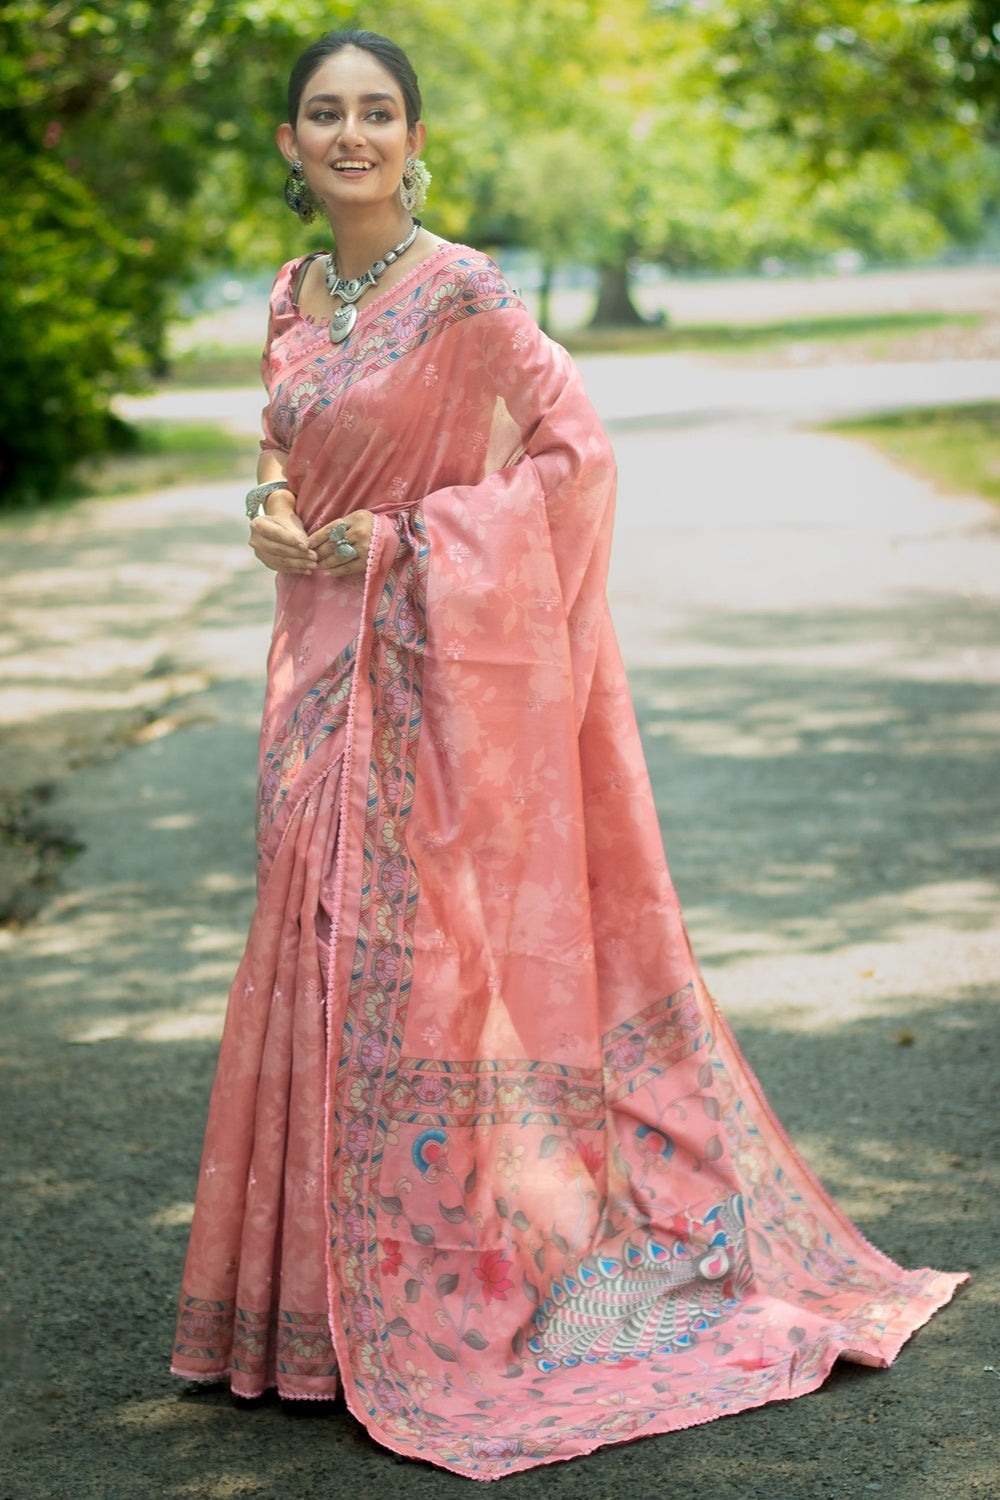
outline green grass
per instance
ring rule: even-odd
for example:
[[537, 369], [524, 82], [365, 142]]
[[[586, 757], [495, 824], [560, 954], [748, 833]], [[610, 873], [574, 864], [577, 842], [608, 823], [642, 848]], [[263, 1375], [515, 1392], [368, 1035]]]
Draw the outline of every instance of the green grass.
[[261, 345], [226, 347], [207, 345], [184, 352], [171, 359], [169, 372], [160, 383], [162, 387], [176, 389], [195, 389], [215, 387], [257, 386], [261, 384]]
[[67, 498], [95, 495], [117, 495], [190, 483], [202, 480], [223, 479], [251, 474], [255, 458], [255, 445], [252, 440], [212, 424], [155, 420], [146, 420], [133, 426], [134, 441], [122, 452], [86, 461], [79, 466], [72, 485], [67, 487]]
[[[686, 324], [607, 330], [557, 330], [556, 337], [574, 354], [692, 352], [717, 355], [764, 352], [791, 343], [833, 344], [860, 340], [868, 357], [880, 357], [897, 339], [946, 326], [977, 327], [983, 315], [905, 312], [804, 318], [749, 325], [717, 324]], [[162, 385], [167, 388], [189, 389], [260, 384], [260, 346], [230, 347], [208, 346], [192, 349], [174, 358]]]
[[866, 355], [877, 358], [898, 338], [948, 326], [977, 327], [984, 315], [919, 312], [858, 314], [782, 320], [757, 324], [680, 324], [634, 329], [595, 330], [586, 328], [558, 335], [572, 353], [694, 352], [715, 355], [764, 352], [791, 343], [834, 344], [847, 341], [861, 341]]
[[946, 491], [977, 494], [1000, 503], [1000, 401], [965, 405], [944, 406], [887, 413], [830, 425], [830, 429], [871, 443]]

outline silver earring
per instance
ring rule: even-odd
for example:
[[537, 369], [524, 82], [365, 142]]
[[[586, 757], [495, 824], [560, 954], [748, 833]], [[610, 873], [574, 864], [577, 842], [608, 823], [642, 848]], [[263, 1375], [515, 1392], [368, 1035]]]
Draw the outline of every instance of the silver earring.
[[302, 161], [297, 159], [291, 163], [284, 187], [284, 197], [287, 205], [303, 223], [310, 223], [317, 217], [317, 207], [315, 198], [305, 180]]
[[405, 211], [412, 214], [420, 211], [426, 201], [427, 189], [432, 179], [431, 175], [422, 159], [407, 156], [405, 163], [399, 193], [401, 203]]

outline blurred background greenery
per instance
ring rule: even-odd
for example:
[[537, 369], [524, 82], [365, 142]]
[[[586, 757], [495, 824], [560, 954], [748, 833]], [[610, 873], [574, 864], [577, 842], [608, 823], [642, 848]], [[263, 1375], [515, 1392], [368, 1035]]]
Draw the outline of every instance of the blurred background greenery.
[[284, 172], [273, 143], [289, 67], [304, 45], [331, 27], [369, 25], [399, 40], [413, 57], [424, 90], [435, 231], [488, 248], [523, 246], [539, 266], [541, 316], [560, 266], [587, 266], [596, 273], [593, 323], [615, 329], [639, 322], [631, 281], [640, 264], [681, 272], [817, 266], [844, 255], [864, 265], [923, 263], [957, 249], [1000, 252], [1000, 23], [994, 0], [470, 0], [383, 0], [376, 11], [339, 0], [25, 0], [0, 6], [0, 160], [5, 188], [0, 237], [0, 493], [8, 506], [46, 499], [83, 459], [136, 440], [110, 409], [114, 394], [166, 373], [167, 330], [184, 294], [212, 272], [260, 274], [312, 246], [280, 199]]

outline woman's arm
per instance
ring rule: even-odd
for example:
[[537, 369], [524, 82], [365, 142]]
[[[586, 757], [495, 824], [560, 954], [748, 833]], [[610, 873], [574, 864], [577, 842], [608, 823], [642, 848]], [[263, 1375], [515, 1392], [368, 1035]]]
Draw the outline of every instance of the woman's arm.
[[[259, 560], [274, 571], [307, 574], [316, 570], [318, 560], [295, 509], [295, 497], [290, 489], [276, 489], [266, 497], [262, 509], [251, 522], [250, 546]], [[257, 467], [258, 484], [284, 479], [288, 456], [283, 450], [269, 447], [261, 451]]]

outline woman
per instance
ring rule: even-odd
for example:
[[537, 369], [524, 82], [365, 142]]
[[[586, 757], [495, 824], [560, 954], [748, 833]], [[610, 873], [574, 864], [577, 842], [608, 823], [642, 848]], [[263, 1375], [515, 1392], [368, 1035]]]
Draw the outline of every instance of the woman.
[[391, 43], [365, 32], [323, 37], [297, 64], [278, 144], [290, 165], [288, 200], [302, 213], [318, 200], [329, 219], [337, 251], [285, 265], [274, 287], [265, 374], [270, 394], [250, 545], [279, 578], [261, 746], [259, 904], [232, 994], [207, 1134], [172, 1368], [187, 1379], [229, 1379], [236, 1394], [331, 1400], [342, 1386], [350, 1408], [387, 1447], [483, 1479], [815, 1389], [838, 1357], [887, 1366], [909, 1334], [949, 1298], [963, 1276], [902, 1271], [867, 1244], [826, 1195], [783, 1134], [699, 977], [670, 882], [626, 685], [604, 599], [614, 485], [613, 458], [569, 358], [541, 334], [489, 259], [432, 237], [410, 215], [422, 178], [419, 89], [407, 60]]

